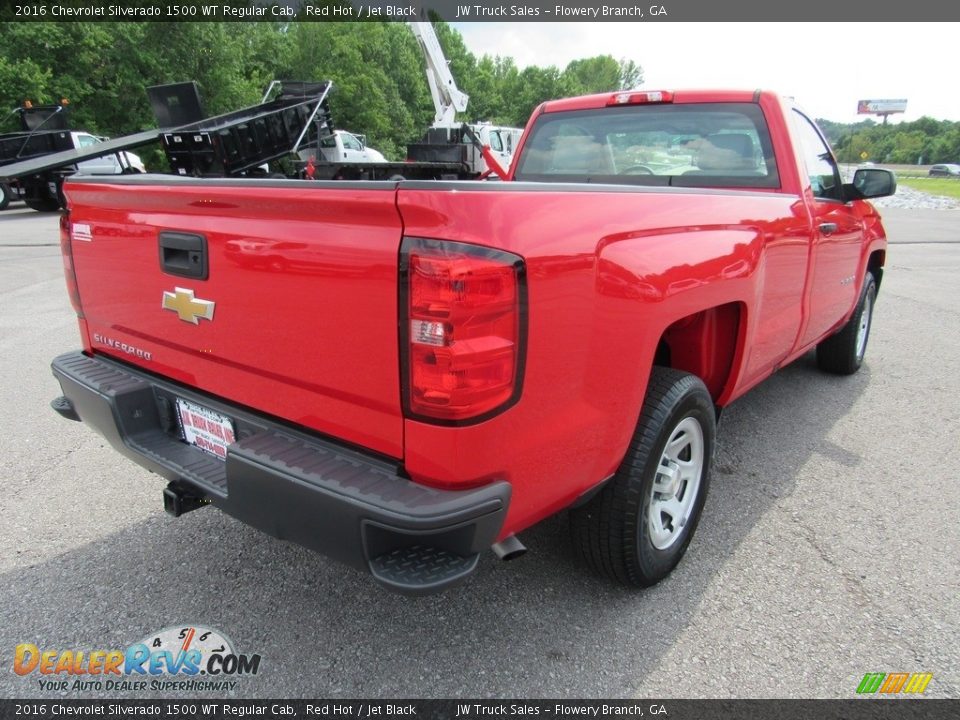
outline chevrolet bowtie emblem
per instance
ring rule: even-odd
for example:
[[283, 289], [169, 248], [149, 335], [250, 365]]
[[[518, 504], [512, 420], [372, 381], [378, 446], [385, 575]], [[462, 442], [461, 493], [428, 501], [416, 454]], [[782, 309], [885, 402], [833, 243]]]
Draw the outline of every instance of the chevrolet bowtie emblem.
[[176, 287], [174, 292], [163, 291], [162, 309], [175, 311], [181, 320], [199, 325], [198, 318], [204, 318], [212, 321], [214, 313], [215, 302], [196, 298], [193, 290]]

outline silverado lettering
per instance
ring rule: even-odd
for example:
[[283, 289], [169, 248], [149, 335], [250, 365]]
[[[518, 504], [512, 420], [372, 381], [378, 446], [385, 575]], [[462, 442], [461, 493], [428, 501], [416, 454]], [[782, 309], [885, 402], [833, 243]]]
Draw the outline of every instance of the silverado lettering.
[[93, 337], [94, 341], [124, 353], [136, 356], [146, 360], [152, 360], [152, 353], [147, 351], [142, 350], [126, 343], [117, 341], [111, 338], [104, 336], [99, 333], [94, 333]]
[[[61, 224], [66, 279], [84, 347], [52, 363], [64, 395], [52, 404], [64, 417], [88, 423], [128, 457], [166, 479], [165, 507], [175, 515], [209, 504], [269, 533], [318, 550], [370, 573], [386, 587], [406, 593], [436, 592], [468, 577], [486, 548], [509, 560], [525, 551], [516, 534], [554, 513], [569, 508], [575, 544], [587, 563], [616, 582], [643, 587], [664, 578], [682, 558], [706, 501], [719, 412], [773, 372], [814, 348], [823, 371], [850, 375], [863, 363], [888, 243], [879, 215], [867, 199], [894, 193], [896, 180], [888, 171], [864, 167], [846, 183], [822, 134], [798, 106], [768, 91], [627, 91], [547, 102], [535, 110], [504, 181], [277, 181], [166, 176], [72, 177], [63, 185], [68, 207]], [[217, 314], [198, 324], [182, 321], [157, 301], [185, 273], [197, 294], [217, 304]], [[72, 242], [71, 224], [86, 225], [98, 242]]]

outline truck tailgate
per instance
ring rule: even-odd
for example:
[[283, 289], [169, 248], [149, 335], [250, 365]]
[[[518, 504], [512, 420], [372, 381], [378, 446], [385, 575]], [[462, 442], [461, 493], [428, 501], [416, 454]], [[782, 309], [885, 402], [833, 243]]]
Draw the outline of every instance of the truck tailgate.
[[[397, 316], [398, 253], [402, 231], [393, 184], [231, 180], [196, 182], [146, 176], [107, 183], [79, 178], [65, 185], [79, 294], [89, 333], [89, 349], [112, 356], [221, 397], [393, 457], [402, 457]], [[201, 273], [206, 262], [206, 279], [184, 275]]]

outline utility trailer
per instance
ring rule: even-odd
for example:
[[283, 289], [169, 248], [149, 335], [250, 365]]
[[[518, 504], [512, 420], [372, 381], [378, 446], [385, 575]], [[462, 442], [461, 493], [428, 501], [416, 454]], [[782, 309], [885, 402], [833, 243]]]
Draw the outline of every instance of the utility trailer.
[[[22, 188], [28, 206], [38, 210], [55, 210], [63, 206], [60, 189], [64, 178], [76, 172], [78, 162], [114, 153], [160, 140], [172, 171], [178, 175], [204, 177], [255, 176], [268, 174], [269, 163], [288, 157], [299, 149], [316, 143], [317, 132], [333, 130], [326, 98], [332, 87], [332, 82], [276, 81], [269, 87], [261, 104], [206, 119], [195, 81], [149, 87], [147, 93], [159, 128], [119, 138], [91, 147], [74, 149], [64, 116], [66, 111], [59, 106], [34, 122], [29, 132], [17, 133], [2, 147], [10, 149], [0, 157], [0, 181], [5, 187]], [[40, 132], [39, 125], [60, 123], [63, 129]]]
[[[0, 135], [0, 165], [46, 156], [74, 148], [69, 129], [69, 108], [66, 103], [34, 107], [29, 104], [14, 111], [18, 116], [21, 130]], [[12, 179], [0, 183], [0, 210], [4, 209], [12, 199], [23, 198], [32, 208], [40, 196], [35, 183], [25, 183]], [[34, 191], [28, 194], [28, 188]]]

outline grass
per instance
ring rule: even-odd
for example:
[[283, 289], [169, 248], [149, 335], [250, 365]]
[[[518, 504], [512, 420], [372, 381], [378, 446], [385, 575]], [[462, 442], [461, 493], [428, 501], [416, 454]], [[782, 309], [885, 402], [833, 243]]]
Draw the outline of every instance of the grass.
[[908, 177], [898, 174], [898, 183], [902, 185], [934, 195], [945, 196], [956, 199], [960, 199], [960, 178], [939, 178], [917, 177]]

